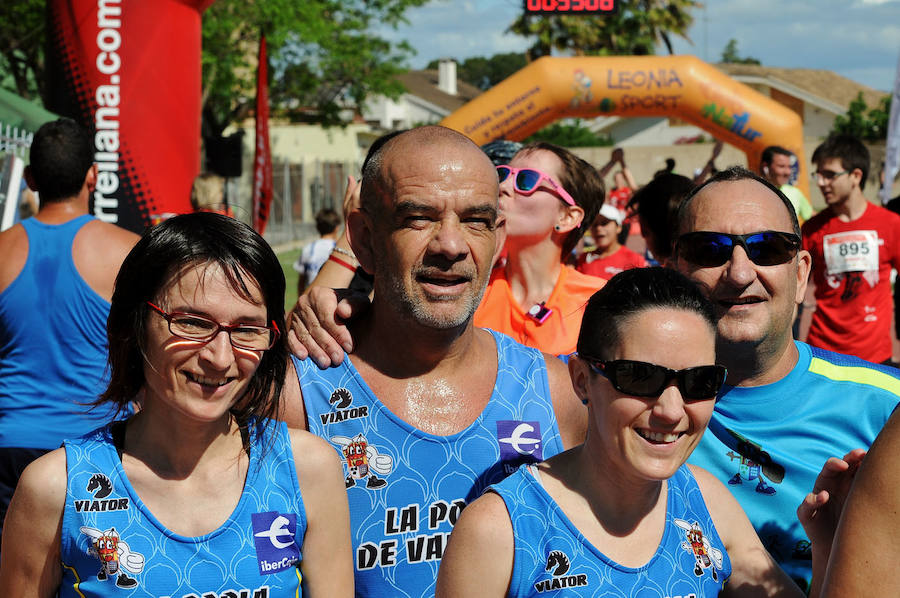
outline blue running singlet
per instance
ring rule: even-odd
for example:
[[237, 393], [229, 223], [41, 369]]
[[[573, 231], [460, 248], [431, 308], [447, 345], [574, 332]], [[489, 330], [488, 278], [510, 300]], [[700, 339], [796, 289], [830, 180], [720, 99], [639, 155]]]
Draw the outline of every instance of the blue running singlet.
[[60, 598], [84, 598], [119, 595], [134, 598], [297, 598], [302, 595], [299, 565], [307, 519], [298, 485], [291, 443], [284, 423], [270, 422], [260, 438], [254, 425], [250, 425], [250, 460], [244, 490], [232, 515], [217, 529], [200, 537], [184, 537], [164, 527], [142, 502], [127, 479], [112, 439], [111, 425], [81, 438], [65, 442], [67, 465], [67, 494], [62, 526], [61, 557], [63, 571]]
[[697, 482], [687, 466], [683, 465], [667, 483], [666, 523], [661, 542], [652, 558], [639, 568], [626, 567], [608, 558], [582, 535], [526, 466], [490, 489], [504, 499], [513, 527], [515, 551], [509, 597], [577, 596], [615, 598], [663, 598], [686, 597], [699, 598], [717, 596], [731, 574], [731, 563], [709, 513]]
[[498, 371], [493, 393], [483, 412], [467, 429], [450, 436], [436, 436], [413, 427], [389, 411], [374, 395], [347, 357], [340, 366], [320, 371], [311, 360], [296, 360], [310, 431], [328, 440], [344, 460], [355, 560], [357, 596], [384, 597], [433, 597], [438, 567], [451, 529], [465, 505], [479, 496], [485, 488], [509, 474], [522, 463], [538, 461], [561, 452], [562, 444], [550, 395], [543, 353], [520, 345], [508, 337], [492, 332], [498, 351]]
[[106, 325], [110, 304], [96, 293], [81, 277], [72, 258], [72, 246], [76, 233], [94, 217], [85, 215], [59, 225], [49, 225], [32, 218], [22, 221], [29, 243], [27, 260], [21, 272], [0, 295], [0, 446], [51, 450], [59, 447], [64, 438], [77, 438], [112, 420], [113, 410], [106, 406], [90, 410], [86, 404], [96, 399], [108, 383]]

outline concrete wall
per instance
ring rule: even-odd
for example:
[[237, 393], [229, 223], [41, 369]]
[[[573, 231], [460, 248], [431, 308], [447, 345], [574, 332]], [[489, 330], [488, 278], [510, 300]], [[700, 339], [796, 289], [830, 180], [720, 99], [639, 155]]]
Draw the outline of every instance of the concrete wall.
[[[693, 178], [695, 169], [702, 169], [710, 157], [714, 143], [701, 143], [697, 144], [624, 147], [625, 161], [639, 186], [651, 180], [655, 172], [665, 168], [665, 159], [670, 157], [676, 160], [675, 173]], [[573, 152], [586, 160], [599, 169], [609, 161], [613, 147], [598, 147], [596, 148], [573, 148]], [[720, 170], [731, 165], [740, 165], [746, 167], [747, 163], [745, 153], [726, 144], [716, 161], [716, 165]], [[616, 167], [607, 176], [605, 183], [610, 187]]]
[[804, 135], [808, 138], [822, 139], [827, 137], [833, 126], [835, 118], [834, 114], [805, 102], [803, 115], [804, 127]]

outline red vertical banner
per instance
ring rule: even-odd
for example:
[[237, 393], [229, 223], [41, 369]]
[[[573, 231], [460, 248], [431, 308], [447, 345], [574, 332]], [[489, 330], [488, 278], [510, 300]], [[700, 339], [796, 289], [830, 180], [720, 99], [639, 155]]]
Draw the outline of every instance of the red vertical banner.
[[273, 190], [272, 169], [272, 162], [270, 149], [268, 124], [269, 116], [269, 102], [266, 45], [265, 35], [262, 35], [260, 41], [257, 80], [255, 141], [255, 150], [253, 188], [253, 227], [258, 233], [263, 234], [268, 219]]
[[201, 14], [214, 0], [48, 0], [49, 46], [47, 64], [50, 95], [48, 108], [59, 114], [72, 117], [91, 130], [94, 136], [94, 160], [100, 171], [90, 205], [92, 215], [138, 232], [149, 224], [170, 214], [190, 211], [190, 189], [200, 165], [201, 52]]

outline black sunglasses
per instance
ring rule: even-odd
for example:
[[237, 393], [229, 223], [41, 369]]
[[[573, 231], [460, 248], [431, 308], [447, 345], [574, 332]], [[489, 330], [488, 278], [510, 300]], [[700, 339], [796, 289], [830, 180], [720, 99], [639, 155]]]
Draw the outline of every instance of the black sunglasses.
[[797, 253], [801, 245], [800, 237], [796, 234], [777, 231], [765, 231], [741, 235], [737, 235], [707, 231], [699, 231], [681, 235], [676, 242], [676, 255], [693, 264], [703, 267], [714, 267], [721, 266], [729, 260], [736, 245], [741, 246], [751, 261], [760, 266], [772, 266], [789, 262]]
[[631, 360], [617, 360], [605, 361], [584, 357], [593, 371], [607, 378], [615, 389], [624, 394], [639, 397], [658, 397], [674, 378], [682, 396], [686, 401], [714, 399], [724, 383], [727, 371], [724, 366], [716, 365], [699, 366], [680, 370], [673, 370], [656, 364]]

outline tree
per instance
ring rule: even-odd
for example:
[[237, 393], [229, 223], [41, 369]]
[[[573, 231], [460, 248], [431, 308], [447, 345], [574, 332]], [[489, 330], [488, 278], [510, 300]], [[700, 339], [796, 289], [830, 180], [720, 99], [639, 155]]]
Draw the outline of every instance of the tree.
[[406, 42], [394, 45], [370, 32], [378, 25], [398, 26], [408, 8], [424, 4], [428, 0], [303, 0], [218, 0], [205, 12], [203, 20], [203, 96], [204, 136], [220, 134], [230, 123], [241, 121], [252, 112], [255, 93], [256, 52], [260, 31], [266, 32], [270, 60], [272, 113], [298, 121], [315, 122], [328, 126], [342, 124], [349, 115], [359, 111], [365, 98], [372, 93], [397, 97], [404, 90], [395, 77], [412, 51]]
[[[204, 138], [217, 138], [229, 124], [240, 122], [253, 111], [258, 42], [261, 30], [266, 32], [270, 59], [272, 114], [332, 125], [342, 123], [347, 113], [357, 111], [368, 94], [400, 95], [402, 88], [394, 78], [412, 51], [406, 43], [392, 44], [370, 32], [378, 25], [398, 26], [408, 8], [425, 4], [425, 0], [218, 0], [203, 15], [202, 89]], [[44, 49], [46, 45], [45, 0], [0, 0], [0, 84], [29, 99], [46, 98]]]
[[644, 55], [653, 54], [660, 43], [665, 46], [669, 54], [673, 53], [670, 36], [675, 35], [688, 39], [687, 32], [693, 22], [692, 10], [702, 5], [695, 0], [620, 0], [617, 13], [594, 18], [563, 15], [546, 16], [522, 14], [510, 27], [509, 31], [523, 36], [537, 38], [527, 54], [531, 60], [550, 54], [552, 50], [572, 53], [577, 56], [586, 55]]
[[721, 63], [752, 64], [758, 65], [761, 64], [758, 59], [750, 57], [745, 57], [741, 58], [738, 54], [737, 49], [737, 40], [733, 38], [729, 40], [729, 41], [723, 51], [721, 58]]
[[41, 99], [46, 90], [44, 71], [44, 50], [46, 35], [45, 0], [18, 0], [10, 2], [0, 2], [0, 85], [29, 100]]
[[559, 121], [546, 126], [525, 140], [526, 144], [537, 141], [544, 141], [565, 147], [585, 147], [608, 146], [614, 145], [612, 138], [604, 134], [597, 134], [582, 124], [581, 119], [574, 119], [570, 122]]
[[891, 95], [886, 95], [881, 98], [877, 106], [867, 111], [868, 107], [861, 91], [851, 103], [846, 114], [836, 116], [831, 133], [849, 134], [868, 141], [884, 141], [887, 137], [887, 133], [890, 115], [891, 103]]
[[[527, 62], [525, 55], [518, 53], [505, 53], [493, 55], [489, 58], [483, 57], [471, 57], [460, 63], [458, 67], [458, 77], [464, 81], [484, 91], [490, 88], [526, 66]], [[425, 68], [432, 69], [438, 68], [438, 60], [432, 60]]]

